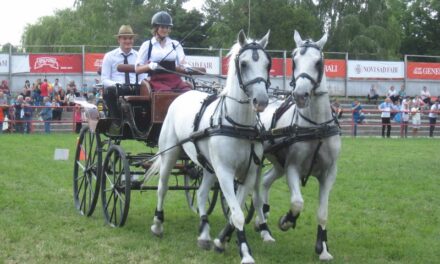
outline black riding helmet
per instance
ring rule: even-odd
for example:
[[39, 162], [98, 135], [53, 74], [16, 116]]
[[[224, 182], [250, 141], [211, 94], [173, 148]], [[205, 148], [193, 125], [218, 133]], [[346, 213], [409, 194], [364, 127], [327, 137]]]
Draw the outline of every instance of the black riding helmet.
[[160, 25], [164, 26], [168, 26], [173, 27], [172, 18], [167, 12], [163, 11], [160, 11], [153, 15], [151, 22], [151, 25], [154, 26], [160, 26]]

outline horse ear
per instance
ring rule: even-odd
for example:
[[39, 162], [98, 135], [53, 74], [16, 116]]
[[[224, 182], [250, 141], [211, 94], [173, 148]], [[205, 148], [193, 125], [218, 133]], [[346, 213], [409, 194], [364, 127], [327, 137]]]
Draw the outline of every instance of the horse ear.
[[328, 37], [328, 35], [326, 32], [323, 37], [318, 41], [315, 43], [322, 49], [327, 41]]
[[241, 29], [238, 35], [238, 41], [241, 46], [244, 46], [247, 42], [247, 38], [243, 30], [244, 29]]
[[269, 41], [270, 29], [269, 29], [267, 33], [262, 39], [258, 41], [258, 44], [262, 46], [263, 48], [267, 48], [266, 47]]
[[294, 33], [294, 40], [296, 44], [297, 47], [299, 47], [302, 43], [303, 42], [301, 37], [299, 33], [295, 30]]

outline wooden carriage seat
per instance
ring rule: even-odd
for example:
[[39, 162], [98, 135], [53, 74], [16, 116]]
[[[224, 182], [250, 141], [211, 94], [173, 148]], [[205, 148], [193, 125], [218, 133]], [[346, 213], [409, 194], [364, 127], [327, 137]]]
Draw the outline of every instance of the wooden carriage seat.
[[[128, 102], [143, 102], [150, 101], [151, 99], [151, 87], [147, 80], [143, 80], [141, 81], [140, 90], [140, 94], [138, 95], [124, 96], [124, 99]], [[134, 73], [135, 71], [135, 66], [131, 64], [120, 64], [116, 67], [119, 72], [128, 73]]]

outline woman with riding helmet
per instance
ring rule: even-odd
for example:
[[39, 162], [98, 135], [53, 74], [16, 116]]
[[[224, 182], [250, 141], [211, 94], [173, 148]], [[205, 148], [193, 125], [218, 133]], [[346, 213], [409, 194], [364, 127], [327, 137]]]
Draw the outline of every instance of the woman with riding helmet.
[[180, 78], [182, 77], [172, 72], [181, 71], [190, 66], [185, 63], [185, 55], [182, 47], [178, 41], [172, 40], [169, 36], [173, 25], [172, 18], [166, 11], [160, 11], [153, 16], [151, 21], [153, 37], [142, 44], [136, 63], [136, 73], [143, 73], [148, 72], [149, 78], [150, 76], [149, 83], [154, 91], [174, 90], [185, 91], [191, 89], [191, 85]]

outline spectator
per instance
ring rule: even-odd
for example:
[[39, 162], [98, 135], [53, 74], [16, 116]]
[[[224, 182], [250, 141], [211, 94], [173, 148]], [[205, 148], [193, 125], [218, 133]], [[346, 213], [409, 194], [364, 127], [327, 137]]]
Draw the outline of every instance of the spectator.
[[426, 86], [423, 86], [421, 93], [421, 98], [424, 103], [429, 105], [430, 107], [431, 105], [431, 100], [430, 96], [431, 97], [430, 93], [427, 88]]
[[23, 126], [24, 126], [23, 130], [24, 132], [29, 134], [32, 130], [32, 121], [34, 109], [32, 103], [32, 101], [30, 97], [25, 97], [24, 105], [23, 110], [24, 115], [23, 116]]
[[30, 81], [28, 80], [26, 80], [24, 85], [22, 94], [25, 98], [27, 97], [31, 97], [32, 95], [32, 88], [30, 84]]
[[429, 136], [432, 137], [433, 137], [433, 133], [435, 128], [436, 122], [437, 116], [438, 118], [438, 113], [440, 109], [439, 104], [439, 99], [437, 99], [433, 104], [430, 109], [429, 116], [429, 121], [430, 125]]
[[368, 102], [369, 104], [370, 102], [370, 101], [374, 100], [374, 103], [377, 104], [377, 99], [378, 101], [379, 96], [377, 92], [376, 86], [373, 84], [371, 87], [369, 92], [367, 96]]
[[44, 121], [45, 133], [50, 133], [51, 128], [52, 112], [52, 104], [49, 97], [48, 98], [47, 96], [43, 98], [43, 103], [45, 107], [41, 112], [40, 115]]
[[390, 98], [390, 99], [393, 103], [399, 99], [399, 96], [397, 91], [396, 91], [394, 86], [392, 85], [388, 91], [387, 93], [387, 97]]
[[401, 137], [407, 138], [408, 129], [408, 125], [410, 116], [411, 104], [413, 103], [409, 100], [404, 100], [402, 101], [401, 110]]
[[415, 103], [411, 104], [413, 105], [411, 109], [412, 120], [413, 130], [413, 137], [415, 137], [417, 135], [419, 127], [420, 127], [421, 123], [421, 117], [420, 110], [421, 112], [421, 107], [419, 103]]
[[393, 108], [392, 100], [388, 97], [387, 97], [384, 102], [379, 105], [378, 109], [382, 111], [381, 115], [382, 123], [382, 136], [384, 139], [385, 135], [385, 126], [387, 129], [387, 134], [386, 134], [388, 138], [390, 137], [391, 129], [390, 121], [391, 119], [391, 112]]
[[80, 90], [80, 96], [81, 96], [87, 99], [88, 95], [87, 96], [88, 90], [88, 88], [86, 83], [83, 83]]
[[416, 95], [414, 99], [412, 101], [413, 105], [415, 105], [421, 108], [425, 105], [425, 104], [422, 99], [421, 99], [419, 95]]
[[80, 133], [82, 126], [82, 119], [81, 106], [78, 104], [75, 105], [74, 117], [76, 125], [75, 131], [76, 133]]
[[52, 109], [52, 120], [56, 120], [60, 121], [61, 120], [62, 112], [62, 108], [59, 106], [61, 106], [57, 98], [53, 98], [55, 99], [52, 99], [52, 103], [55, 108]]
[[[343, 110], [341, 107], [339, 102], [337, 98], [336, 97], [331, 105], [332, 109], [332, 110], [335, 114], [338, 119], [342, 118]], [[102, 94], [100, 95], [101, 97], [102, 99]]]
[[72, 90], [68, 90], [65, 98], [66, 104], [68, 106], [74, 106], [75, 104], [74, 102], [77, 97], [74, 91]]
[[59, 80], [57, 77], [54, 82], [53, 87], [54, 93], [59, 93], [60, 90], [64, 90], [63, 89], [60, 83], [59, 84]]
[[40, 95], [40, 96], [44, 98], [44, 97], [48, 97], [49, 96], [48, 83], [46, 77], [43, 81], [43, 82], [40, 87], [41, 92]]
[[24, 108], [24, 100], [22, 95], [18, 95], [17, 99], [14, 104], [15, 122], [15, 131], [18, 133], [24, 133], [24, 126], [23, 122], [24, 112], [23, 106]]
[[37, 82], [33, 84], [33, 89], [32, 96], [34, 101], [34, 105], [36, 106], [40, 106], [42, 101], [41, 92], [41, 79], [37, 79], [36, 81]]
[[10, 96], [10, 92], [8, 84], [8, 81], [6, 80], [2, 80], [0, 87], [0, 91], [2, 91], [5, 95]]
[[0, 135], [3, 131], [3, 123], [5, 119], [6, 115], [6, 112], [8, 108], [8, 101], [5, 94], [4, 95], [3, 91], [0, 91]]
[[364, 118], [365, 120], [365, 115], [363, 114], [362, 109], [363, 109], [360, 102], [356, 98], [352, 104], [352, 114], [354, 126], [353, 135], [356, 136], [357, 134], [357, 125], [363, 123]]
[[402, 84], [400, 89], [398, 93], [399, 99], [402, 100], [405, 98], [406, 98], [406, 93], [404, 84]]

